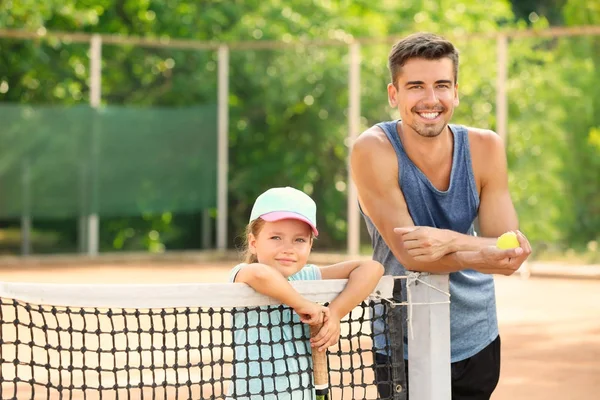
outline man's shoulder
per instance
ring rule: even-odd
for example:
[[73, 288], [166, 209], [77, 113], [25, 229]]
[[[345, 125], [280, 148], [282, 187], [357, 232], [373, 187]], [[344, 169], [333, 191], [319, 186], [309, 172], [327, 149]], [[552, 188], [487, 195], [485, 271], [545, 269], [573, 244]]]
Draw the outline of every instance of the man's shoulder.
[[496, 168], [504, 163], [505, 155], [505, 150], [504, 143], [501, 137], [492, 130], [473, 127], [464, 127], [468, 133], [468, 140], [470, 151], [470, 156], [472, 163], [472, 168], [475, 175], [476, 182], [480, 193], [485, 182], [497, 174]]
[[378, 152], [385, 151], [393, 151], [393, 148], [385, 133], [381, 127], [377, 125], [373, 125], [361, 133], [352, 144], [351, 149], [353, 154], [362, 156], [371, 155], [377, 155]]
[[493, 145], [502, 144], [502, 139], [497, 133], [492, 130], [483, 128], [459, 125], [461, 127], [467, 131], [469, 137], [469, 141], [473, 143], [482, 144]]
[[380, 125], [376, 124], [368, 128], [359, 135], [355, 143], [362, 141], [380, 141], [384, 139], [387, 140], [386, 135], [383, 129]]
[[361, 195], [365, 194], [363, 190], [388, 191], [389, 185], [393, 185], [398, 180], [398, 156], [391, 141], [388, 138], [382, 127], [375, 125], [366, 130], [355, 140], [350, 149], [350, 166], [352, 178], [358, 189]]

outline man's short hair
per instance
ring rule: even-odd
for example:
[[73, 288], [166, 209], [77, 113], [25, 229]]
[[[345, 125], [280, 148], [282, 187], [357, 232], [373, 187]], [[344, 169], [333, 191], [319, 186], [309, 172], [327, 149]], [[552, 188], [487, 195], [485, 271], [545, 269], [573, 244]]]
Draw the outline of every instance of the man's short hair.
[[440, 36], [431, 33], [421, 32], [407, 36], [395, 44], [391, 50], [388, 59], [388, 67], [391, 74], [392, 84], [396, 85], [397, 80], [402, 68], [410, 59], [419, 58], [430, 60], [436, 60], [444, 58], [448, 58], [452, 60], [454, 68], [454, 82], [456, 85], [458, 78], [458, 73], [459, 55], [457, 50], [451, 42]]

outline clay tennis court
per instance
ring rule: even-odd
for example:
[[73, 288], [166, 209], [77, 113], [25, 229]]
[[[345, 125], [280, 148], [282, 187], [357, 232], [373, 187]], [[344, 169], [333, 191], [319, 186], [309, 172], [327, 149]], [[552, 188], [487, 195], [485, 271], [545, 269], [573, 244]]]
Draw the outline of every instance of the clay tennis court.
[[[492, 400], [590, 399], [597, 398], [600, 388], [600, 295], [600, 280], [533, 278], [524, 281], [516, 277], [496, 278], [500, 326], [502, 338], [503, 358], [501, 382]], [[153, 262], [117, 264], [100, 263], [88, 264], [83, 263], [63, 265], [55, 263], [43, 265], [33, 263], [0, 265], [0, 280], [57, 283], [143, 283], [226, 282], [229, 270], [235, 262], [188, 263], [184, 262]]]
[[517, 277], [496, 279], [503, 357], [500, 384], [492, 400], [546, 400], [553, 399], [588, 400], [600, 398], [600, 280], [535, 278], [523, 281]]

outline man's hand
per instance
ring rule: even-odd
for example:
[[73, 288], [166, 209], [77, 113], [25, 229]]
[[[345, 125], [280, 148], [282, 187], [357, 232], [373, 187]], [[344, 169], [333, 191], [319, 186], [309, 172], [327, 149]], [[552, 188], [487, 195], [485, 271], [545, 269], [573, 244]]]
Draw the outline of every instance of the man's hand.
[[530, 244], [525, 236], [519, 231], [514, 231], [521, 246], [513, 249], [503, 250], [495, 246], [489, 246], [481, 250], [480, 253], [483, 259], [481, 267], [477, 268], [480, 272], [494, 274], [500, 274], [508, 276], [513, 274], [524, 263], [531, 253], [532, 250]]
[[298, 307], [294, 308], [294, 311], [299, 315], [301, 322], [305, 323], [309, 325], [316, 325], [324, 323], [329, 317], [329, 308], [325, 307], [320, 304], [306, 300]]
[[327, 315], [324, 321], [322, 326], [317, 335], [311, 338], [311, 347], [320, 352], [328, 350], [327, 348], [338, 343], [340, 334], [340, 320], [342, 319], [333, 312], [332, 312]]
[[438, 260], [446, 255], [455, 251], [452, 246], [453, 242], [453, 238], [451, 231], [424, 226], [412, 227], [400, 227], [394, 228], [394, 232], [402, 241], [404, 246], [408, 253], [415, 261], [426, 262], [433, 262]]

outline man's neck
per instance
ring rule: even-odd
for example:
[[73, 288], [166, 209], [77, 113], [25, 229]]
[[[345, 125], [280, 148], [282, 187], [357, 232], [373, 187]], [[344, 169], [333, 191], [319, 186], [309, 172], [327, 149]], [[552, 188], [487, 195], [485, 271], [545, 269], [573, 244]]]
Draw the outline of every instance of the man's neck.
[[435, 166], [447, 160], [449, 156], [451, 160], [454, 143], [453, 135], [447, 124], [441, 133], [435, 137], [425, 137], [417, 133], [410, 127], [400, 122], [397, 127], [397, 131], [405, 151], [411, 160], [419, 166]]

